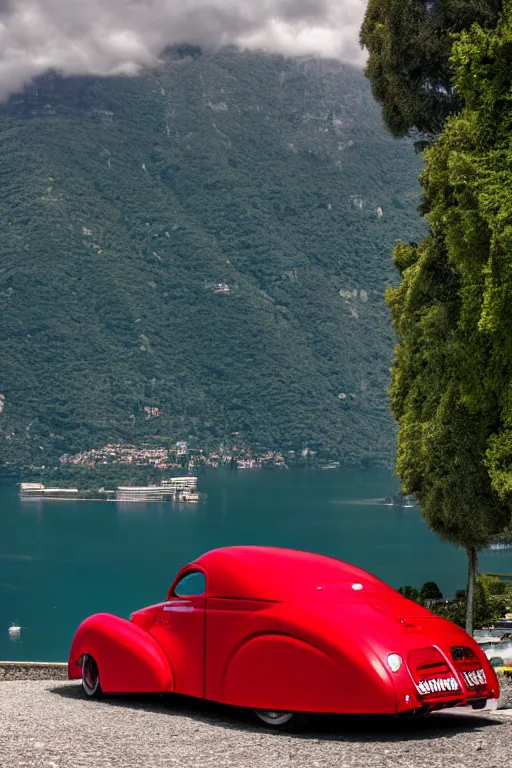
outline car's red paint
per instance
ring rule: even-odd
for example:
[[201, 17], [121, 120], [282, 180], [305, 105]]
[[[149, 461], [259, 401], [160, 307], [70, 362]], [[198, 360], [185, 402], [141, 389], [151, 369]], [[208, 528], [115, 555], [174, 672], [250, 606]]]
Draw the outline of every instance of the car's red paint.
[[162, 648], [152, 636], [134, 624], [124, 619], [108, 614], [96, 614], [86, 619], [79, 627], [74, 637], [70, 653], [68, 669], [70, 679], [81, 678], [80, 660], [85, 653], [93, 656], [98, 666], [103, 690], [130, 693], [137, 692], [174, 691], [172, 670]]
[[194, 596], [187, 598], [173, 598], [162, 605], [149, 632], [163, 649], [175, 677], [174, 691], [178, 693], [198, 697], [204, 697], [205, 618], [206, 614], [205, 607], [206, 601], [204, 596]]
[[[315, 554], [266, 547], [231, 547], [210, 551], [180, 571], [163, 602], [133, 613], [131, 622], [104, 613], [86, 619], [76, 632], [69, 658], [69, 677], [80, 678], [80, 660], [85, 653], [96, 659], [103, 692], [176, 692], [225, 703], [264, 710], [392, 714], [418, 709], [433, 709], [498, 698], [500, 688], [494, 671], [476, 643], [464, 631], [405, 598], [377, 578], [349, 564]], [[181, 580], [193, 572], [205, 580], [204, 594], [180, 597]], [[387, 657], [396, 653], [403, 659], [399, 669], [392, 671]]]

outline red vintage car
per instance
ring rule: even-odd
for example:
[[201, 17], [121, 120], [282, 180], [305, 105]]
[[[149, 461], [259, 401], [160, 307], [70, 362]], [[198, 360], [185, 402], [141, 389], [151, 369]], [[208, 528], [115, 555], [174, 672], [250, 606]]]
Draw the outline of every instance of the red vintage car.
[[278, 548], [238, 546], [212, 550], [180, 570], [164, 601], [134, 612], [130, 621], [110, 614], [92, 615], [79, 626], [71, 647], [68, 669], [70, 679], [81, 679], [84, 692], [89, 698], [104, 693], [177, 693], [253, 709], [266, 724], [283, 725], [297, 712], [394, 714], [422, 712], [470, 704], [476, 709], [495, 709], [499, 693], [498, 679], [482, 650], [466, 632], [406, 598], [369, 573], [344, 562], [316, 554]]

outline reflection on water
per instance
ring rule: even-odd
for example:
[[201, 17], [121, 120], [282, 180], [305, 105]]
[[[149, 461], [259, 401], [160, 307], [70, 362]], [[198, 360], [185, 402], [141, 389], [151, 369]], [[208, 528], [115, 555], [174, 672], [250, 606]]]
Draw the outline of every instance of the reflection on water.
[[359, 506], [357, 505], [368, 506], [372, 506], [377, 505], [383, 508], [383, 511], [388, 506], [399, 506], [397, 505], [385, 505], [382, 498], [372, 498], [370, 499], [334, 499], [329, 502], [332, 504], [349, 505]]
[[34, 561], [35, 559], [33, 556], [24, 554], [10, 553], [0, 553], [0, 560], [12, 562], [21, 562]]

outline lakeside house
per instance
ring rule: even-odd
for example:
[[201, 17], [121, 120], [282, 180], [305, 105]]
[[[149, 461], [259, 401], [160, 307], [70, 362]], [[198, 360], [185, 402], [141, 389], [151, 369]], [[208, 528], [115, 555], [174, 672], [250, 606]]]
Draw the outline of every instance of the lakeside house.
[[199, 494], [197, 493], [188, 492], [184, 492], [180, 494], [179, 499], [180, 502], [191, 503], [198, 503], [199, 499]]
[[116, 497], [117, 501], [164, 501], [165, 493], [161, 486], [119, 486], [116, 491]]
[[47, 488], [41, 483], [20, 483], [20, 495], [23, 497], [36, 497], [40, 498], [45, 496], [50, 497], [61, 497], [65, 498], [75, 496], [79, 493], [77, 488]]
[[197, 477], [191, 476], [185, 476], [183, 477], [174, 477], [163, 479], [160, 485], [144, 486], [121, 486], [117, 488], [116, 497], [117, 501], [155, 501], [174, 500], [191, 502], [195, 502], [199, 501], [199, 496], [196, 492], [197, 486]]
[[182, 477], [174, 477], [163, 479], [161, 483], [161, 486], [174, 492], [183, 491], [195, 491], [197, 484], [197, 477], [193, 476], [184, 476]]

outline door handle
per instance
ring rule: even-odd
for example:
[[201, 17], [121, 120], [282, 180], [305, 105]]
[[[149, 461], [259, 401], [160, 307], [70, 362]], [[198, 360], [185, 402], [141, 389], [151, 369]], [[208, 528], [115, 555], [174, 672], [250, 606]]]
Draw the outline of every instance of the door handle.
[[161, 608], [165, 612], [193, 612], [195, 607], [189, 602], [178, 601], [174, 601], [166, 604]]

